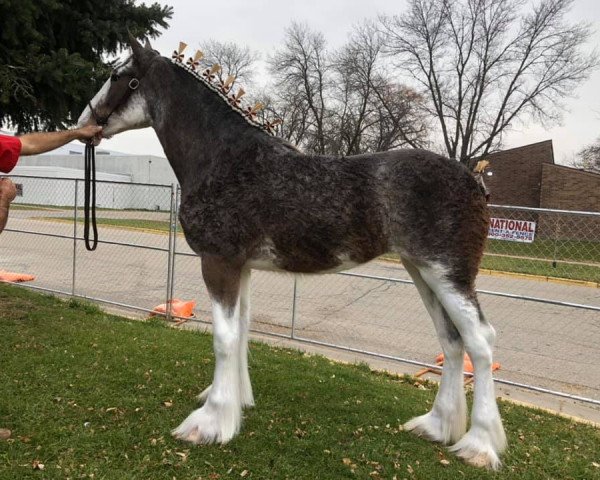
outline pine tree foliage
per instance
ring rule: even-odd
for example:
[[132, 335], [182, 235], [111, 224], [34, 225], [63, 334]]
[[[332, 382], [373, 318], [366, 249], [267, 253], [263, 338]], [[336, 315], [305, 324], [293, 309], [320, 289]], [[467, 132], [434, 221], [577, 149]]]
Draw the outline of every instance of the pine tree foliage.
[[109, 58], [113, 58], [126, 45], [128, 29], [136, 36], [144, 35], [153, 38], [159, 35], [159, 28], [166, 28], [173, 12], [170, 6], [137, 4], [132, 0], [0, 0], [0, 126], [15, 128], [21, 133], [33, 130], [62, 128], [74, 123], [87, 102], [100, 87], [110, 68]]

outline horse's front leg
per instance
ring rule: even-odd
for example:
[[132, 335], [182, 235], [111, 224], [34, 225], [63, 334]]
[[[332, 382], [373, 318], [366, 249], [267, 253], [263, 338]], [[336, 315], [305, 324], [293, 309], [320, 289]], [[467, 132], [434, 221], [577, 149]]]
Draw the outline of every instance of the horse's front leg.
[[223, 258], [210, 256], [202, 258], [202, 272], [211, 298], [213, 309], [213, 336], [215, 360], [215, 368], [213, 382], [207, 393], [204, 405], [190, 414], [172, 433], [177, 438], [197, 443], [227, 442], [237, 434], [241, 426], [242, 398], [240, 372], [241, 367], [240, 350], [240, 291], [243, 268]]
[[[249, 374], [248, 363], [248, 342], [250, 318], [250, 289], [251, 269], [244, 269], [241, 274], [240, 289], [240, 339], [239, 343], [240, 357], [240, 387], [242, 407], [250, 407], [254, 406], [254, 398]], [[205, 402], [209, 395], [213, 385], [209, 385], [197, 397], [200, 402]]]

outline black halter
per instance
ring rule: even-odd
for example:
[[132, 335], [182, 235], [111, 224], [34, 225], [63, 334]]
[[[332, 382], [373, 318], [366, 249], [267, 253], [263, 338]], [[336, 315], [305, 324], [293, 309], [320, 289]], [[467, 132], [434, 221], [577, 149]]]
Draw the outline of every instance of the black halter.
[[[96, 218], [96, 182], [95, 149], [92, 138], [86, 144], [84, 158], [85, 162], [84, 179], [84, 240], [87, 251], [93, 251], [97, 248], [98, 238], [98, 234]], [[104, 126], [108, 124], [108, 120], [114, 111], [120, 107], [139, 86], [139, 80], [134, 77], [131, 78], [122, 94], [114, 104], [107, 116], [103, 117], [99, 117], [90, 102], [88, 102], [92, 117], [98, 126]], [[93, 238], [90, 243], [90, 218], [93, 234]]]
[[91, 103], [91, 99], [88, 103], [91, 113], [92, 118], [95, 120], [97, 125], [102, 126], [107, 125], [110, 117], [120, 106], [124, 104], [129, 97], [139, 86], [140, 82], [138, 78], [134, 77], [130, 79], [127, 85], [128, 88], [124, 90], [120, 97], [118, 97], [118, 101], [115, 102], [107, 116], [101, 117], [99, 116], [94, 109]]

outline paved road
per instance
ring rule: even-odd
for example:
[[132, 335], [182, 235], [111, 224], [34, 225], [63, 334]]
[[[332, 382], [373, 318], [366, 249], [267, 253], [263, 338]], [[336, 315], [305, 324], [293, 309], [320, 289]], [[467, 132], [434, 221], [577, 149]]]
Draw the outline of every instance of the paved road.
[[[300, 337], [412, 359], [431, 362], [440, 349], [432, 325], [413, 286], [386, 281], [335, 275], [298, 277], [295, 334]], [[484, 311], [498, 331], [496, 358], [502, 367], [498, 377], [600, 399], [600, 314], [592, 311], [487, 295], [479, 295]], [[167, 254], [162, 251], [101, 244], [96, 252], [87, 253], [80, 242], [77, 248], [76, 275], [76, 293], [148, 308], [164, 302], [166, 292]], [[73, 241], [69, 239], [36, 236], [6, 231], [0, 238], [0, 269], [37, 274], [35, 285], [65, 291], [72, 291]], [[293, 276], [261, 272], [253, 272], [253, 327], [261, 331], [289, 334], [291, 330], [293, 283]], [[477, 281], [480, 289], [600, 306], [600, 288], [557, 284], [532, 280], [481, 275]], [[176, 297], [198, 300], [196, 315], [201, 319], [210, 321], [210, 308], [201, 279], [199, 259], [180, 255], [176, 263]], [[35, 220], [37, 212], [15, 210], [8, 224], [9, 229], [38, 231], [54, 235], [72, 235], [73, 225]], [[167, 235], [100, 227], [100, 239], [107, 241], [142, 244], [149, 247], [167, 249]], [[376, 276], [405, 279], [408, 275], [400, 265], [386, 262], [373, 262], [352, 271]], [[177, 239], [178, 251], [191, 253], [182, 236]]]

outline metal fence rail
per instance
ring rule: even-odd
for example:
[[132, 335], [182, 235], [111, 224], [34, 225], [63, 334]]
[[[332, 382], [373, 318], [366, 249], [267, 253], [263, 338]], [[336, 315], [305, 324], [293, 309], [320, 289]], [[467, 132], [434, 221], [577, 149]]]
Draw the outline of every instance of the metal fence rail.
[[[150, 312], [154, 306], [175, 297], [197, 300], [194, 322], [210, 324], [210, 304], [201, 277], [200, 260], [188, 247], [178, 227], [179, 189], [175, 186], [98, 182], [100, 246], [94, 253], [82, 249], [82, 180], [13, 176], [14, 181], [23, 185], [23, 196], [16, 199], [6, 231], [0, 238], [0, 269], [33, 273], [38, 277], [28, 287], [88, 299], [139, 312]], [[526, 224], [536, 231], [530, 243], [490, 239], [477, 285], [483, 310], [498, 332], [496, 359], [503, 365], [495, 381], [600, 406], [600, 373], [597, 368], [600, 348], [600, 214], [491, 205], [492, 217]], [[253, 271], [252, 327], [255, 332], [431, 368], [439, 346], [434, 329], [405, 269], [397, 262], [378, 260], [347, 273], [297, 277]]]

